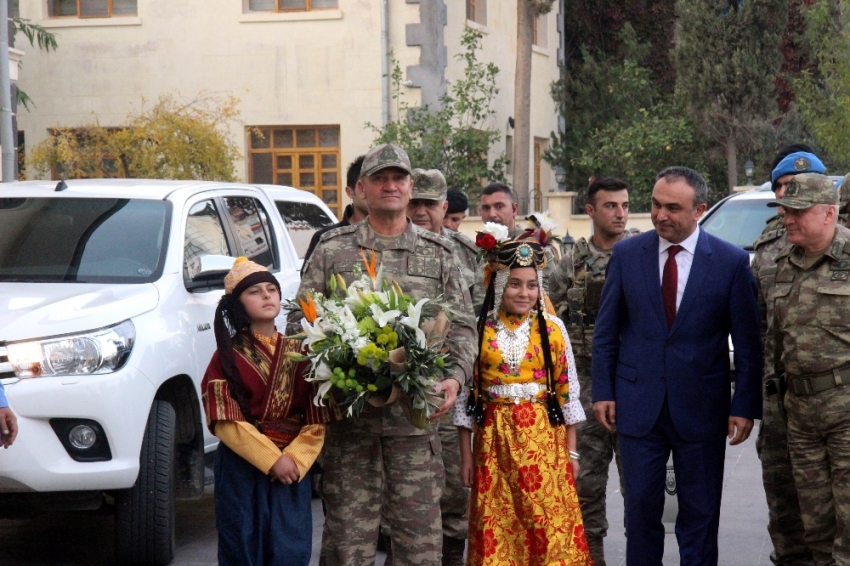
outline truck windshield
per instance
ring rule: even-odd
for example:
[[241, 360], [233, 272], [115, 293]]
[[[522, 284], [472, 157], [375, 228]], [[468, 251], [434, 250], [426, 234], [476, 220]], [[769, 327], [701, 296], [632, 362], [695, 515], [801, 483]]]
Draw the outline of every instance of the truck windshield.
[[728, 200], [722, 204], [700, 224], [701, 228], [711, 234], [749, 251], [753, 251], [753, 244], [763, 231], [767, 220], [777, 213], [777, 209], [768, 207], [767, 203], [770, 199], [733, 199]]
[[155, 281], [162, 274], [171, 211], [170, 202], [149, 200], [104, 198], [0, 198], [0, 281], [115, 283], [141, 283]]

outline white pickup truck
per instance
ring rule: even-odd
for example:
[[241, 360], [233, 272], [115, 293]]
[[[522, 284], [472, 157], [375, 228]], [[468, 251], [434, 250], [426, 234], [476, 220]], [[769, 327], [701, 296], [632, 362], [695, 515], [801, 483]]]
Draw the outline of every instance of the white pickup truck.
[[287, 192], [291, 190], [303, 231], [303, 208], [311, 204], [331, 214], [316, 197], [294, 189], [276, 190], [274, 200], [260, 187], [224, 183], [132, 180], [76, 180], [64, 182], [25, 182], [5, 185], [0, 193], [0, 378], [19, 421], [19, 437], [9, 450], [0, 450], [0, 518], [58, 510], [115, 509], [116, 558], [119, 563], [168, 564], [174, 553], [175, 499], [200, 497], [204, 487], [205, 457], [218, 446], [206, 425], [198, 386], [216, 345], [212, 328], [215, 307], [223, 291], [223, 277], [235, 257], [243, 255], [268, 267], [280, 281], [283, 297], [293, 297], [299, 283], [300, 259], [277, 208], [286, 211]]

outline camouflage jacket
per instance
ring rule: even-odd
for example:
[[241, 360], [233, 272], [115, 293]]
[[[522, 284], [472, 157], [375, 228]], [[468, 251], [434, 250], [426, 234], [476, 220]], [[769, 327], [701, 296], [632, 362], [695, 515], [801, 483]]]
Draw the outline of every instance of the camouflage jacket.
[[482, 306], [484, 297], [484, 290], [479, 286], [475, 285], [476, 278], [479, 271], [483, 271], [483, 263], [477, 262], [477, 254], [479, 249], [472, 240], [463, 234], [443, 227], [441, 231], [440, 235], [449, 240], [452, 244], [469, 288], [473, 308], [473, 312], [477, 315]]
[[[329, 294], [328, 283], [330, 274], [338, 273], [350, 284], [355, 278], [354, 267], [364, 265], [360, 250], [373, 250], [387, 280], [395, 280], [406, 293], [416, 298], [440, 299], [452, 321], [446, 341], [452, 366], [447, 376], [466, 385], [472, 374], [472, 366], [478, 350], [477, 333], [468, 288], [451, 243], [439, 235], [422, 229], [408, 220], [408, 228], [387, 245], [375, 232], [367, 221], [336, 229], [323, 235], [313, 254], [303, 268], [298, 296], [311, 289], [325, 294]], [[427, 434], [431, 433], [413, 427], [405, 416], [400, 402], [382, 408], [366, 407], [361, 414], [360, 419], [380, 419], [382, 434], [401, 436]], [[294, 312], [289, 318], [290, 323], [297, 322], [299, 317]]]
[[[582, 358], [589, 358], [591, 354], [593, 329], [607, 273], [607, 266], [613, 251], [600, 249], [584, 237], [575, 242], [571, 256], [564, 256], [558, 263], [550, 282], [550, 298], [558, 315], [566, 326], [577, 362], [582, 364]], [[626, 230], [621, 238], [627, 238], [639, 232]]]
[[755, 252], [751, 267], [757, 283], [760, 315], [760, 325], [764, 347], [764, 363], [763, 380], [765, 381], [774, 377], [774, 362], [775, 344], [772, 327], [772, 315], [768, 317], [768, 310], [765, 298], [767, 287], [773, 284], [777, 256], [788, 244], [785, 228], [781, 217], [776, 216], [768, 220], [762, 233], [753, 245]]
[[850, 229], [839, 225], [832, 242], [823, 256], [807, 269], [804, 249], [788, 244], [776, 257], [776, 266], [760, 268], [759, 276], [764, 289], [768, 317], [772, 319], [772, 329], [776, 346], [774, 362], [776, 376], [784, 372], [793, 377], [822, 374], [850, 363], [850, 276]]

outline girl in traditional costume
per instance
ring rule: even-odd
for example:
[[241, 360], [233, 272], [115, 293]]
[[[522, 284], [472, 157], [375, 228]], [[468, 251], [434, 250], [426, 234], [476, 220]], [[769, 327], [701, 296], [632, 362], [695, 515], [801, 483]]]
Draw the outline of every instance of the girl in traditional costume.
[[453, 419], [459, 430], [462, 455], [461, 473], [465, 484], [472, 487], [468, 556], [468, 565], [563, 566], [591, 566], [574, 479], [578, 471], [578, 456], [575, 452], [575, 424], [585, 418], [579, 399], [579, 386], [568, 335], [561, 321], [548, 310], [541, 274], [547, 260], [542, 245], [535, 239], [522, 239], [492, 246], [488, 254], [490, 276], [479, 326], [480, 351], [465, 419], [463, 410], [455, 410]]
[[201, 385], [208, 426], [220, 440], [215, 462], [215, 505], [219, 564], [223, 566], [306, 565], [310, 562], [312, 542], [311, 484], [309, 471], [322, 447], [327, 414], [313, 404], [314, 388], [304, 380], [305, 363], [292, 361], [286, 354], [301, 351], [301, 341], [287, 338], [277, 332], [274, 321], [281, 309], [280, 285], [265, 267], [239, 257], [225, 279], [225, 293], [216, 310], [215, 329], [217, 347]]

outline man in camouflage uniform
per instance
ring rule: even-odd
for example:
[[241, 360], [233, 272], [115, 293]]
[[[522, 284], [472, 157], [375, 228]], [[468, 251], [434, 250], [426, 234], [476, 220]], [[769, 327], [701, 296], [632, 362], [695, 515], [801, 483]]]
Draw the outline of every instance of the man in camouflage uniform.
[[[460, 474], [460, 449], [457, 429], [447, 416], [439, 421], [438, 430], [442, 448], [442, 460], [445, 471], [445, 485], [440, 502], [443, 531], [443, 566], [464, 566], [463, 554], [468, 533], [469, 490], [462, 486]], [[462, 234], [443, 227], [442, 221], [447, 209], [447, 186], [444, 176], [437, 170], [413, 169], [414, 188], [407, 210], [408, 217], [421, 228], [441, 235], [451, 242], [467, 283], [473, 284], [476, 270], [480, 268], [476, 261], [477, 248], [471, 240]], [[483, 301], [482, 290], [470, 287], [475, 312], [479, 311]]]
[[[321, 461], [324, 471], [321, 493], [327, 509], [322, 542], [322, 561], [327, 566], [373, 564], [383, 499], [385, 516], [390, 526], [396, 566], [440, 564], [442, 537], [439, 501], [443, 482], [439, 440], [435, 433], [415, 428], [406, 417], [400, 402], [380, 408], [367, 406], [356, 421], [349, 418], [328, 426]], [[362, 254], [375, 255], [386, 279], [396, 281], [406, 292], [417, 299], [441, 297], [452, 319], [446, 342], [452, 364], [447, 376], [440, 385], [447, 398], [434, 417], [441, 418], [454, 404], [458, 389], [468, 381], [478, 345], [468, 290], [453, 249], [446, 240], [411, 223], [404, 214], [412, 191], [411, 168], [408, 156], [402, 149], [387, 143], [369, 150], [364, 161], [356, 190], [367, 202], [370, 216], [362, 223], [326, 232], [303, 269], [299, 296], [310, 289], [328, 294], [328, 276], [339, 273], [348, 284], [354, 280], [355, 266], [363, 266]], [[294, 314], [289, 323], [298, 322]]]
[[788, 448], [799, 501], [806, 542], [816, 566], [850, 565], [850, 399], [850, 256], [850, 229], [836, 225], [839, 195], [832, 181], [820, 174], [808, 173], [795, 176], [787, 186], [784, 197], [768, 204], [782, 207], [789, 245], [777, 254], [775, 266], [761, 268], [760, 274], [765, 306], [775, 346], [775, 374], [784, 378], [787, 388], [783, 403], [787, 418]]
[[[506, 184], [496, 182], [489, 185], [483, 189], [479, 206], [479, 212], [484, 223], [490, 222], [507, 226], [511, 238], [515, 239], [522, 235], [527, 227], [517, 224], [516, 219], [519, 207], [512, 189]], [[543, 272], [543, 281], [545, 290], [549, 292], [549, 282], [552, 275], [560, 258], [556, 256], [555, 246], [546, 246], [544, 250], [547, 258], [547, 262]], [[484, 280], [484, 270], [480, 269], [476, 272], [477, 276], [475, 286], [480, 289], [485, 289]]]
[[[774, 548], [770, 558], [777, 566], [808, 566], [812, 564], [811, 553], [806, 545], [799, 503], [788, 453], [785, 416], [781, 404], [783, 389], [774, 372], [775, 344], [773, 338], [772, 320], [768, 319], [765, 301], [766, 287], [772, 284], [772, 276], [775, 272], [776, 257], [788, 244], [782, 215], [778, 214], [767, 221], [764, 231], [754, 244], [755, 255], [752, 264], [752, 270], [758, 285], [762, 335], [764, 341], [763, 410], [756, 446], [762, 465], [762, 474], [769, 514], [768, 529]], [[808, 172], [823, 173], [825, 168], [821, 161], [809, 151], [794, 151], [805, 148], [790, 145], [777, 155], [771, 175], [772, 187], [777, 199], [782, 199], [787, 186], [796, 175]]]
[[561, 259], [550, 281], [550, 297], [559, 316], [566, 325], [575, 358], [581, 388], [580, 395], [587, 419], [577, 425], [576, 434], [581, 467], [576, 482], [589, 549], [595, 566], [605, 566], [603, 538], [607, 535], [606, 494], [610, 461], [615, 456], [620, 475], [621, 493], [624, 493], [616, 431], [609, 431], [596, 420], [592, 407], [591, 349], [594, 324], [605, 279], [607, 266], [615, 243], [633, 234], [626, 227], [629, 204], [628, 185], [624, 181], [610, 177], [602, 177], [593, 181], [588, 188], [588, 203], [584, 206], [593, 223], [593, 236], [588, 240], [582, 237], [575, 245], [571, 255]]

